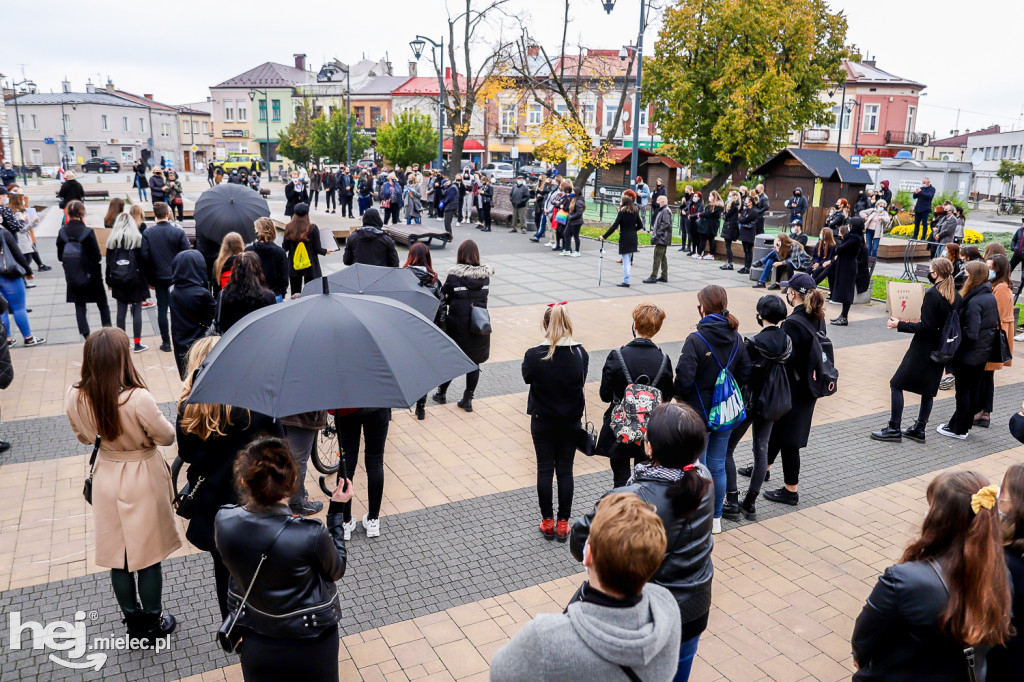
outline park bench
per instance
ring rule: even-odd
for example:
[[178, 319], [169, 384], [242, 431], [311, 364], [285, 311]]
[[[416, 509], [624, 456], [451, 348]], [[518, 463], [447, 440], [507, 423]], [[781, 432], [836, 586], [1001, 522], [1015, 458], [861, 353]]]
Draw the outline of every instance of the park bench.
[[[426, 225], [416, 225], [393, 224], [385, 227], [384, 231], [388, 233], [396, 243], [410, 246], [416, 242], [423, 242], [430, 248], [444, 248], [452, 237], [441, 227], [434, 227]], [[440, 245], [436, 246], [432, 243], [435, 239], [440, 240]]]
[[[90, 189], [88, 190], [84, 190], [84, 197], [86, 200], [91, 199], [109, 199], [109, 191], [106, 189]], [[55, 197], [60, 198], [59, 194], [55, 194]]]

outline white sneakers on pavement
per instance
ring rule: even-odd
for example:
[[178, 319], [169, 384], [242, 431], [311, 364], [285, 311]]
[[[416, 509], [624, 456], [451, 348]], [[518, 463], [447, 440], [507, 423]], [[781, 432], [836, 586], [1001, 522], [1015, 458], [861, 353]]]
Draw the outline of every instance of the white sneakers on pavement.
[[935, 429], [941, 435], [957, 439], [965, 440], [969, 434], [958, 434], [952, 431], [948, 428], [948, 424], [942, 424]]
[[368, 538], [380, 537], [380, 522], [379, 518], [370, 520], [366, 514], [362, 519], [362, 524], [366, 532]]
[[721, 518], [713, 518], [713, 522], [712, 533], [713, 535], [722, 533]]
[[1015, 341], [1019, 341], [1024, 342], [1024, 331], [1021, 332], [1013, 337]]
[[345, 542], [351, 540], [352, 534], [355, 529], [357, 525], [357, 521], [354, 519], [352, 519], [348, 522], [343, 523], [344, 538]]

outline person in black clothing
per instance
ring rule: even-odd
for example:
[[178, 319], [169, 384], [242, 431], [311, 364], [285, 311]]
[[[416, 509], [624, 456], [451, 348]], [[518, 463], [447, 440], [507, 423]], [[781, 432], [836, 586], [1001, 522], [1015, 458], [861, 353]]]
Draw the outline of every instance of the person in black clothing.
[[301, 179], [298, 171], [293, 170], [290, 174], [290, 180], [285, 186], [284, 190], [286, 199], [286, 205], [284, 214], [289, 217], [294, 215], [296, 207], [300, 204], [306, 204], [308, 213], [309, 194], [306, 183]]
[[[112, 290], [112, 296], [117, 302], [117, 326], [125, 331], [127, 314], [130, 307], [133, 320], [133, 329], [134, 353], [144, 352], [148, 347], [141, 344], [142, 328], [142, 303], [149, 299], [149, 287], [143, 275], [141, 247], [143, 238], [136, 225], [135, 219], [127, 213], [121, 213], [115, 220], [107, 245], [105, 281]], [[112, 268], [115, 275], [112, 279]]]
[[738, 218], [739, 236], [744, 252], [744, 266], [736, 272], [742, 275], [749, 274], [753, 261], [754, 243], [757, 232], [758, 213], [755, 207], [755, 199], [749, 194], [743, 201], [743, 207]]
[[[573, 463], [585, 406], [584, 388], [589, 364], [588, 352], [573, 338], [572, 323], [565, 303], [549, 304], [542, 319], [546, 342], [526, 350], [522, 365], [523, 380], [530, 386], [527, 403], [527, 412], [531, 417], [531, 434], [537, 459], [537, 491], [541, 514], [540, 531], [548, 541], [557, 538], [560, 543], [568, 540], [573, 493]], [[556, 474], [558, 482], [557, 524], [552, 501], [552, 479]]]
[[335, 194], [337, 183], [336, 175], [327, 167], [322, 174], [322, 184], [325, 197], [325, 212], [335, 213], [336, 201]]
[[153, 208], [157, 223], [143, 232], [142, 253], [146, 281], [156, 290], [158, 325], [161, 336], [161, 351], [170, 353], [171, 349], [168, 321], [168, 300], [172, 277], [172, 263], [177, 254], [190, 249], [188, 239], [183, 229], [170, 222], [170, 208], [166, 203], [156, 202]]
[[[410, 247], [407, 259], [402, 267], [410, 269], [417, 277], [419, 285], [429, 290], [440, 302], [443, 298], [442, 287], [439, 277], [432, 267], [432, 261], [429, 248], [423, 242], [416, 242]], [[428, 396], [424, 395], [416, 404], [415, 414], [418, 420], [425, 420], [425, 404]], [[439, 326], [444, 325], [441, 319], [443, 306], [439, 306], [433, 321]]]
[[[287, 254], [290, 289], [293, 296], [300, 293], [305, 284], [322, 275], [319, 258], [332, 252], [321, 246], [319, 228], [310, 222], [308, 205], [301, 203], [294, 207], [294, 214], [286, 227], [283, 238], [283, 247]], [[309, 264], [305, 267], [298, 267], [303, 249]], [[296, 258], [296, 251], [300, 252], [300, 258]]]
[[358, 182], [358, 191], [359, 197], [358, 202], [360, 217], [371, 207], [373, 199], [374, 184], [369, 174], [364, 170]]
[[72, 201], [77, 201], [84, 202], [85, 198], [85, 192], [83, 187], [80, 182], [76, 179], [75, 173], [70, 171], [65, 174], [65, 179], [57, 193], [60, 208], [67, 208]]
[[962, 340], [952, 360], [953, 373], [956, 378], [955, 389], [956, 408], [948, 423], [940, 425], [937, 430], [941, 435], [966, 440], [976, 415], [982, 408], [982, 382], [985, 364], [992, 359], [994, 350], [998, 348], [1000, 323], [997, 303], [988, 280], [988, 265], [983, 261], [972, 261], [965, 266], [967, 281], [961, 290], [962, 302], [960, 317]]
[[618, 442], [611, 428], [611, 415], [614, 408], [623, 398], [627, 386], [635, 381], [653, 386], [661, 392], [662, 404], [671, 401], [674, 392], [671, 359], [651, 340], [660, 330], [666, 316], [662, 309], [651, 303], [641, 303], [634, 308], [632, 314], [634, 339], [620, 348], [609, 353], [603, 366], [600, 388], [600, 399], [610, 404], [604, 414], [597, 445], [597, 453], [609, 457], [613, 478], [613, 487], [617, 488], [625, 485], [631, 474], [634, 465], [648, 460], [642, 444]]
[[834, 286], [834, 265], [836, 256], [835, 251], [836, 244], [833, 232], [830, 228], [822, 228], [818, 240], [813, 248], [810, 273], [815, 283], [819, 284], [828, 277], [830, 289]]
[[186, 530], [186, 538], [199, 549], [210, 553], [213, 560], [217, 598], [222, 620], [228, 613], [227, 598], [229, 573], [216, 549], [214, 535], [214, 519], [221, 506], [238, 504], [233, 472], [237, 454], [262, 435], [283, 437], [284, 433], [280, 423], [268, 416], [241, 408], [210, 404], [186, 404], [199, 368], [220, 338], [212, 336], [200, 339], [190, 348], [182, 391], [177, 403], [176, 440], [178, 456], [189, 465], [185, 475], [193, 494], [194, 508]]
[[[357, 468], [361, 437], [365, 439], [364, 462], [367, 478], [367, 511], [361, 522], [368, 538], [380, 537], [380, 515], [385, 480], [384, 455], [391, 417], [391, 408], [367, 408], [353, 411], [348, 410], [335, 412], [335, 424], [348, 475], [354, 477]], [[351, 502], [341, 506], [344, 537], [348, 541], [357, 524], [352, 514]]]
[[170, 291], [169, 301], [173, 350], [180, 377], [184, 380], [186, 376], [187, 364], [187, 355], [192, 344], [206, 335], [213, 323], [216, 312], [216, 303], [210, 291], [205, 261], [197, 251], [189, 250], [180, 253], [174, 257], [172, 265], [173, 271], [172, 279], [173, 287]]
[[739, 239], [739, 217], [742, 206], [738, 191], [730, 191], [727, 197], [726, 204], [723, 216], [724, 220], [721, 234], [725, 243], [725, 248], [726, 262], [719, 268], [723, 270], [733, 270], [733, 255], [732, 246], [733, 242]]
[[[854, 682], [927, 680], [949, 682], [986, 679], [986, 656], [991, 646], [1008, 641], [1011, 635], [1011, 590], [1004, 558], [996, 487], [974, 470], [940, 473], [927, 488], [928, 507], [919, 537], [908, 546], [899, 561], [880, 576], [855, 623], [851, 641], [855, 667]], [[1013, 680], [1021, 678], [987, 676], [989, 680]]]
[[846, 326], [848, 322], [848, 316], [851, 305], [854, 301], [857, 288], [858, 259], [861, 252], [865, 247], [863, 234], [859, 235], [853, 233], [849, 224], [844, 223], [839, 228], [840, 241], [836, 247], [836, 260], [834, 266], [835, 282], [833, 287], [832, 302], [842, 304], [842, 310], [839, 316], [831, 320], [831, 324], [838, 326]]
[[[1024, 593], [1024, 464], [1018, 463], [1010, 465], [1004, 475], [998, 499], [998, 512], [1002, 518], [1004, 549], [1004, 557], [1010, 576], [1013, 599], [1011, 624], [1016, 632], [1001, 645], [993, 647], [987, 657], [988, 680], [1024, 680]], [[1020, 424], [1024, 417], [1024, 413], [1019, 413], [1012, 418]]]
[[311, 204], [314, 210], [318, 207], [318, 203], [320, 192], [322, 187], [321, 174], [318, 168], [313, 168], [309, 173], [309, 194], [310, 198], [307, 203]]
[[258, 256], [251, 252], [243, 252], [235, 257], [230, 279], [221, 294], [218, 324], [221, 334], [225, 333], [238, 321], [253, 311], [276, 304], [276, 295], [265, 286], [265, 281]]
[[[238, 455], [235, 467], [236, 488], [242, 495], [243, 506], [225, 506], [217, 513], [214, 524], [215, 545], [230, 574], [228, 606], [236, 616], [236, 627], [244, 629], [244, 644], [240, 649], [242, 675], [247, 681], [266, 682], [290, 678], [338, 682], [339, 625], [341, 610], [336, 582], [345, 575], [347, 557], [343, 535], [341, 506], [352, 499], [351, 480], [339, 485], [331, 498], [325, 525], [316, 519], [294, 519], [286, 503], [300, 482], [286, 442], [276, 438], [262, 438], [252, 443]], [[258, 575], [261, 556], [266, 556]], [[246, 608], [240, 608], [243, 598]]]
[[272, 220], [266, 217], [262, 217], [255, 220], [256, 241], [245, 247], [245, 251], [254, 252], [259, 257], [266, 286], [275, 294], [277, 302], [281, 302], [286, 293], [289, 284], [288, 275], [288, 256], [282, 247], [276, 244], [276, 228]]
[[155, 208], [156, 203], [161, 202], [166, 203], [168, 186], [165, 180], [163, 170], [158, 169], [154, 169], [149, 181], [152, 202]]
[[212, 162], [207, 162], [207, 171], [208, 185], [212, 188], [215, 184], [214, 180], [215, 168], [215, 164]]
[[338, 202], [342, 216], [353, 217], [353, 199], [356, 193], [357, 179], [348, 167], [340, 169], [335, 175], [336, 181], [336, 189], [338, 193]]
[[662, 179], [658, 178], [656, 181], [656, 186], [652, 193], [650, 201], [652, 206], [651, 221], [650, 223], [652, 230], [655, 223], [655, 218], [662, 208], [657, 201], [660, 196], [667, 196], [667, 190], [664, 185]]
[[622, 259], [623, 275], [623, 281], [617, 286], [630, 288], [630, 278], [633, 256], [638, 250], [638, 232], [643, 229], [643, 222], [638, 213], [636, 205], [636, 194], [631, 190], [626, 189], [622, 196], [620, 208], [613, 223], [601, 238], [602, 242], [607, 239], [617, 230], [621, 230], [618, 246], [618, 252]]
[[[665, 403], [654, 410], [649, 419], [644, 447], [651, 462], [638, 464], [631, 483], [610, 492], [632, 493], [654, 507], [665, 528], [668, 549], [658, 570], [650, 581], [670, 590], [678, 603], [681, 620], [681, 642], [676, 680], [688, 680], [701, 635], [708, 625], [714, 569], [712, 563], [714, 498], [710, 471], [698, 460], [707, 443], [704, 419], [683, 403]], [[569, 544], [572, 556], [581, 562], [596, 509], [579, 518], [572, 527]]]
[[755, 188], [756, 201], [755, 206], [758, 212], [757, 234], [764, 234], [764, 226], [765, 216], [770, 208], [770, 202], [765, 192], [763, 184], [758, 184]]
[[491, 212], [493, 201], [493, 188], [489, 176], [483, 175], [481, 178], [481, 184], [479, 190], [479, 196], [480, 204], [478, 212], [479, 228], [484, 232], [491, 232]]
[[[481, 265], [478, 247], [472, 240], [465, 240], [459, 247], [457, 254], [457, 264], [450, 269], [441, 290], [444, 296], [443, 303], [447, 310], [446, 323], [446, 332], [478, 368], [466, 375], [466, 389], [458, 406], [468, 412], [473, 412], [472, 399], [480, 377], [479, 366], [489, 358], [490, 344], [490, 335], [474, 334], [471, 330], [472, 309], [477, 308], [487, 309], [490, 278], [495, 273], [490, 265]], [[436, 403], [445, 404], [450, 381], [442, 384], [432, 398]]]
[[[887, 323], [887, 328], [913, 334], [911, 343], [900, 365], [890, 381], [891, 393], [891, 415], [888, 425], [880, 431], [871, 432], [870, 437], [875, 440], [891, 442], [902, 442], [903, 435], [919, 443], [925, 443], [925, 430], [943, 372], [943, 364], [932, 361], [930, 354], [941, 347], [944, 341], [942, 333], [946, 321], [950, 314], [961, 307], [961, 298], [956, 289], [952, 276], [952, 264], [947, 258], [938, 258], [931, 261], [928, 276], [933, 285], [925, 291], [920, 320], [916, 322], [900, 321], [890, 317]], [[921, 402], [917, 419], [911, 429], [900, 431], [904, 404], [903, 394], [904, 390], [921, 395]]]
[[94, 231], [84, 224], [85, 206], [81, 201], [72, 201], [66, 208], [68, 222], [60, 229], [56, 243], [58, 260], [63, 263], [64, 252], [68, 242], [78, 242], [81, 246], [82, 258], [77, 265], [88, 274], [88, 282], [83, 286], [67, 286], [66, 301], [75, 305], [77, 323], [80, 334], [86, 339], [90, 334], [86, 303], [96, 303], [99, 309], [102, 327], [111, 327], [111, 318], [101, 268], [102, 259]]
[[440, 171], [435, 171], [435, 175], [433, 179], [434, 193], [434, 202], [433, 217], [443, 219], [443, 209], [440, 205], [444, 200], [446, 190], [444, 186], [446, 179]]
[[438, 212], [443, 214], [444, 224], [445, 230], [451, 238], [453, 234], [452, 229], [452, 224], [458, 211], [458, 190], [455, 184], [445, 177], [440, 192], [440, 200], [438, 204]]
[[688, 252], [690, 256], [695, 258], [699, 256], [698, 247], [698, 230], [700, 215], [704, 210], [704, 203], [702, 193], [698, 191], [693, 194], [693, 196], [685, 208], [683, 226], [687, 230], [688, 244]]
[[[766, 476], [768, 443], [780, 409], [777, 405], [767, 403], [770, 398], [764, 394], [767, 383], [779, 371], [785, 372], [784, 365], [792, 353], [792, 341], [779, 325], [787, 316], [786, 303], [778, 296], [769, 294], [762, 297], [757, 304], [757, 322], [763, 328], [758, 334], [745, 340], [752, 367], [749, 381], [744, 392], [747, 405], [746, 419], [730, 433], [726, 462], [726, 502], [723, 508], [723, 518], [738, 521], [741, 515], [749, 521], [757, 521], [755, 503]], [[753, 448], [754, 460], [747, 492], [741, 503], [739, 497], [734, 452], [740, 441], [751, 426], [753, 427]]]
[[696, 252], [701, 259], [714, 261], [715, 241], [721, 221], [724, 204], [720, 196], [716, 191], [711, 191], [708, 200], [698, 217], [698, 243]]
[[343, 258], [344, 265], [352, 265], [356, 263], [388, 267], [399, 267], [399, 257], [392, 237], [384, 231], [381, 217], [376, 209], [370, 208], [362, 215], [362, 226], [352, 231], [346, 242]]

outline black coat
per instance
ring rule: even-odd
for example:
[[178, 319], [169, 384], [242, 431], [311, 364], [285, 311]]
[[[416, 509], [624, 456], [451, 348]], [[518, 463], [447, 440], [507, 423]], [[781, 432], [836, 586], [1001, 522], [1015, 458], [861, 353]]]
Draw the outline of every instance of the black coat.
[[837, 257], [833, 271], [834, 281], [832, 292], [832, 301], [838, 303], [853, 303], [857, 287], [858, 259], [861, 251], [865, 249], [864, 238], [850, 231], [836, 247], [836, 253]]
[[31, 274], [32, 272], [30, 261], [22, 252], [18, 246], [16, 237], [9, 230], [1, 229], [0, 235], [2, 235], [3, 243], [2, 248], [5, 252], [9, 265], [12, 260], [24, 269], [26, 274]]
[[215, 315], [216, 303], [209, 289], [206, 265], [202, 255], [196, 251], [189, 250], [178, 254], [173, 260], [173, 286], [170, 292], [169, 303], [172, 342], [177, 346], [187, 348], [195, 341], [206, 335]]
[[[133, 249], [113, 248], [108, 249], [105, 261], [105, 282], [112, 290], [112, 297], [117, 301], [128, 304], [141, 303], [149, 298], [149, 287], [143, 274], [143, 261], [141, 247]], [[127, 286], [115, 286], [110, 283], [111, 266], [119, 260], [134, 258], [138, 268], [131, 284]]]
[[9, 387], [14, 380], [15, 376], [6, 334], [0, 334], [0, 389], [5, 389]]
[[448, 334], [471, 360], [479, 365], [488, 360], [490, 347], [490, 335], [478, 335], [470, 332], [471, 311], [473, 307], [487, 308], [490, 278], [493, 274], [493, 268], [487, 265], [474, 266], [468, 265], [456, 265], [450, 269], [442, 288], [444, 303], [448, 308], [446, 328]]
[[275, 242], [265, 242], [257, 241], [247, 246], [245, 250], [256, 253], [260, 260], [267, 286], [275, 295], [284, 296], [289, 285], [288, 276], [288, 257], [284, 249]]
[[852, 216], [846, 223], [850, 229], [850, 233], [855, 236], [860, 240], [862, 245], [857, 254], [857, 268], [855, 280], [857, 293], [864, 293], [870, 286], [869, 252], [866, 244], [865, 225], [865, 221], [858, 216]]
[[195, 490], [193, 518], [189, 520], [185, 537], [200, 550], [209, 551], [214, 549], [214, 520], [219, 509], [223, 505], [239, 503], [234, 483], [233, 468], [237, 454], [259, 436], [263, 434], [283, 438], [284, 432], [281, 423], [268, 416], [240, 408], [230, 408], [231, 425], [222, 426], [223, 436], [214, 435], [204, 441], [194, 434], [182, 431], [180, 410], [176, 422], [176, 440], [178, 455], [190, 465], [187, 471], [187, 479], [194, 487], [199, 477], [204, 477], [204, 482]]
[[721, 220], [723, 208], [717, 205], [706, 205], [699, 215], [698, 228], [699, 233], [713, 238], [717, 235]]
[[289, 217], [293, 215], [295, 206], [301, 203], [309, 203], [309, 198], [308, 190], [305, 183], [302, 183], [302, 190], [296, 189], [294, 180], [289, 180], [284, 189], [286, 200], [285, 215]]
[[985, 282], [967, 293], [963, 300], [960, 315], [962, 340], [953, 359], [954, 363], [974, 366], [986, 364], [990, 359], [1000, 325], [1000, 320], [996, 301], [989, 282]]
[[[319, 229], [316, 224], [311, 224], [305, 242], [294, 241], [286, 239], [283, 240], [283, 247], [287, 256], [288, 277], [302, 276], [309, 281], [322, 275], [319, 256], [326, 256], [326, 248], [321, 246]], [[308, 256], [312, 267], [297, 271], [294, 268], [294, 253], [299, 243], [305, 243]]]
[[618, 244], [618, 251], [620, 255], [636, 253], [638, 249], [638, 232], [643, 229], [643, 222], [639, 215], [636, 211], [628, 211], [620, 209], [612, 225], [603, 235], [603, 239], [607, 240], [616, 230], [620, 230], [620, 238]]
[[75, 200], [84, 201], [85, 197], [84, 189], [80, 182], [74, 179], [64, 181], [57, 193], [59, 201], [59, 206], [62, 208], [66, 207], [71, 201]]
[[745, 339], [746, 347], [751, 363], [750, 378], [744, 387], [744, 397], [747, 403], [748, 416], [759, 416], [765, 413], [762, 395], [765, 384], [771, 371], [776, 364], [785, 363], [792, 351], [792, 341], [781, 327], [767, 326], [753, 337]]
[[740, 204], [734, 201], [730, 203], [724, 213], [724, 222], [721, 235], [724, 240], [731, 241], [736, 241], [739, 237], [739, 224]]
[[389, 267], [399, 267], [399, 257], [392, 237], [377, 227], [364, 226], [352, 231], [347, 239], [343, 256], [343, 263], [348, 266], [357, 263], [369, 265]]
[[[674, 378], [670, 359], [652, 340], [644, 338], [636, 338], [618, 350], [632, 378], [635, 382], [643, 377], [661, 391], [663, 404], [671, 401], [674, 394]], [[616, 403], [622, 400], [626, 387], [629, 383], [616, 354], [613, 352], [608, 354], [602, 370], [602, 377], [599, 391], [601, 400], [610, 404], [604, 414], [601, 430], [598, 439], [597, 452], [604, 456], [613, 457], [645, 457], [642, 446], [638, 445], [616, 443], [610, 427], [611, 413]], [[663, 369], [659, 378], [659, 371]]]
[[237, 322], [250, 313], [261, 308], [274, 305], [276, 301], [275, 295], [271, 290], [264, 288], [255, 296], [238, 296], [228, 289], [221, 292], [220, 313], [218, 324], [222, 334], [226, 332]]
[[526, 350], [521, 368], [524, 382], [530, 386], [527, 401], [527, 414], [541, 419], [553, 421], [578, 422], [584, 414], [585, 406], [584, 390], [589, 364], [589, 355], [579, 343], [558, 346], [550, 359], [544, 360], [550, 345], [546, 342]]
[[70, 303], [97, 303], [101, 301], [106, 301], [106, 294], [101, 267], [102, 258], [94, 231], [82, 222], [75, 220], [70, 220], [60, 229], [56, 243], [58, 260], [62, 262], [64, 249], [69, 240], [81, 242], [83, 257], [82, 265], [89, 273], [90, 277], [88, 283], [83, 287], [77, 287], [67, 286], [66, 301]]
[[[942, 633], [939, 627], [939, 616], [947, 604], [948, 594], [938, 574], [928, 561], [913, 561], [889, 567], [878, 580], [855, 624], [852, 637], [853, 656], [860, 668], [853, 676], [854, 682], [917, 682], [921, 680], [932, 682], [967, 682], [967, 668], [962, 645]], [[986, 680], [986, 656], [989, 646], [975, 647], [977, 680]]]
[[715, 384], [721, 369], [727, 366], [738, 384], [742, 386], [748, 382], [751, 368], [750, 362], [743, 338], [734, 330], [729, 328], [726, 318], [718, 314], [705, 316], [697, 325], [697, 330], [686, 338], [676, 366], [674, 390], [676, 399], [686, 403], [706, 419], [712, 406], [712, 397]]
[[1012, 623], [1017, 633], [1006, 643], [991, 650], [987, 658], [989, 680], [1024, 680], [1024, 608], [1024, 556], [1007, 546], [1004, 550], [1004, 557], [1009, 570], [1013, 596], [1012, 611]]
[[757, 230], [758, 213], [756, 208], [744, 208], [740, 213], [738, 219], [738, 228], [739, 240], [744, 243], [754, 243]]
[[786, 369], [791, 389], [792, 409], [774, 424], [769, 443], [769, 450], [773, 446], [801, 448], [807, 446], [816, 399], [810, 392], [806, 373], [813, 335], [807, 328], [824, 330], [824, 322], [820, 320], [811, 320], [802, 305], [794, 309], [788, 318], [782, 322], [781, 328], [789, 335], [792, 342], [792, 351], [786, 365]]
[[913, 334], [913, 338], [900, 365], [890, 381], [891, 388], [934, 398], [937, 394], [938, 388], [943, 372], [943, 365], [933, 362], [930, 358], [930, 353], [938, 349], [942, 343], [942, 329], [953, 307], [959, 308], [961, 304], [960, 295], [956, 294], [954, 304], [950, 304], [939, 292], [934, 286], [925, 291], [920, 321], [915, 323], [903, 321], [898, 322], [898, 331]]
[[172, 264], [178, 254], [191, 248], [184, 230], [167, 221], [160, 221], [143, 232], [142, 251], [144, 273], [148, 283], [155, 286], [170, 286], [173, 277]]

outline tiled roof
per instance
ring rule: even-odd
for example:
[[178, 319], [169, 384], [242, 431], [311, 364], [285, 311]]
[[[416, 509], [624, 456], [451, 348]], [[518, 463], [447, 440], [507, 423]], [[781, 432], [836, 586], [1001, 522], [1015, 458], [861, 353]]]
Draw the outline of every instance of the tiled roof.
[[971, 132], [966, 132], [960, 135], [942, 139], [935, 139], [930, 142], [928, 146], [939, 147], [958, 147], [967, 146], [968, 136], [977, 136], [1000, 133], [1001, 129], [999, 125], [994, 125], [988, 128]]
[[771, 157], [757, 168], [748, 172], [757, 175], [765, 175], [765, 171], [775, 160], [784, 155], [789, 155], [796, 159], [817, 177], [827, 180], [835, 176], [842, 182], [857, 184], [869, 184], [873, 181], [866, 170], [854, 167], [845, 157], [835, 151], [804, 149], [786, 148]]
[[847, 74], [846, 82], [850, 84], [866, 84], [899, 85], [923, 89], [927, 86], [918, 82], [895, 75], [878, 68], [871, 62], [860, 62], [844, 61], [843, 66]]
[[[375, 77], [370, 77], [367, 83], [359, 89], [352, 91], [352, 95], [389, 95], [395, 90], [410, 80], [410, 76], [379, 76]], [[437, 79], [433, 78], [435, 85]], [[434, 90], [436, 94], [436, 86]]]
[[266, 62], [250, 70], [224, 81], [213, 87], [218, 88], [276, 87], [291, 87], [295, 85], [311, 81], [313, 77], [311, 73], [294, 67], [272, 62]]
[[[64, 105], [77, 104], [95, 104], [143, 108], [143, 105], [119, 96], [109, 94], [104, 91], [95, 93], [46, 93], [22, 94], [17, 96], [17, 103], [22, 106], [31, 105], [60, 105], [63, 101]], [[15, 98], [5, 100], [8, 104], [13, 105]]]
[[152, 100], [139, 95], [132, 94], [124, 91], [116, 90], [115, 93], [118, 96], [142, 105], [157, 109], [164, 109], [170, 111], [174, 110], [175, 107]]

